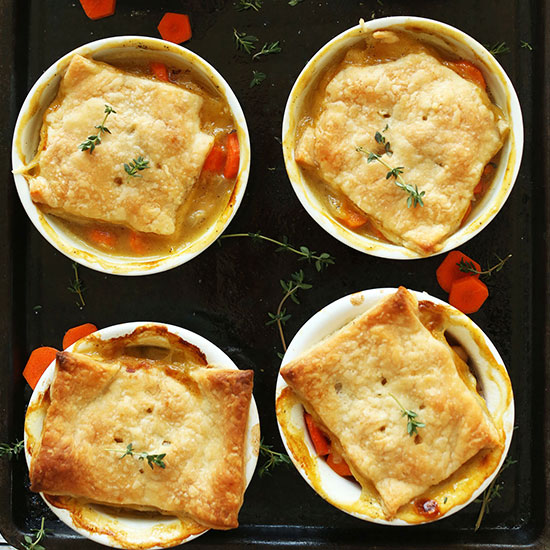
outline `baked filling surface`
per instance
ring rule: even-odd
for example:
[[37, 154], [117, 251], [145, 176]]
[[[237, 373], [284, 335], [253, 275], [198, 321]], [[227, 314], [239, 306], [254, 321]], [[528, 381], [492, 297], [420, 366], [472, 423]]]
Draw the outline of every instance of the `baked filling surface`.
[[[351, 468], [355, 478], [363, 487], [373, 484], [380, 497], [386, 516], [390, 520], [402, 506], [450, 476], [479, 451], [503, 446], [504, 437], [501, 429], [496, 427], [475, 387], [459, 369], [467, 367], [447, 343], [433, 336], [423, 323], [416, 299], [406, 289], [402, 288], [282, 368], [281, 374]], [[417, 419], [425, 425], [409, 435], [405, 418], [396, 399], [407, 409], [417, 413]]]

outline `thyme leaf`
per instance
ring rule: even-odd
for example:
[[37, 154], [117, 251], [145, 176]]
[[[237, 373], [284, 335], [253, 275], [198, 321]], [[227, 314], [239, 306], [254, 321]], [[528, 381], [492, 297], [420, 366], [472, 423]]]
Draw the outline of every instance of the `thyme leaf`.
[[261, 9], [263, 2], [263, 0], [239, 0], [239, 3], [234, 7], [238, 11], [243, 11], [247, 10], [252, 9], [255, 11], [259, 11]]
[[234, 27], [233, 32], [236, 46], [237, 50], [243, 50], [250, 55], [256, 48], [255, 43], [258, 42], [258, 38], [253, 35], [249, 35], [245, 32], [238, 32]]
[[127, 163], [129, 164], [124, 163], [124, 168], [127, 174], [131, 177], [143, 177], [137, 172], [144, 170], [148, 168], [149, 161], [140, 156], [136, 159], [132, 159], [132, 162]]
[[126, 448], [124, 452], [119, 449], [106, 449], [106, 451], [119, 453], [123, 452], [122, 456], [119, 457], [119, 459], [123, 459], [127, 456], [131, 456], [135, 457], [139, 460], [146, 460], [149, 466], [153, 469], [155, 465], [163, 469], [166, 467], [163, 460], [167, 453], [157, 454], [150, 454], [146, 452], [135, 452], [133, 449], [133, 445], [131, 442]]
[[412, 186], [412, 185], [406, 183], [401, 175], [404, 171], [404, 167], [392, 167], [382, 159], [382, 156], [360, 146], [358, 146], [355, 150], [361, 153], [367, 155], [367, 162], [370, 163], [376, 161], [383, 165], [388, 171], [386, 175], [386, 179], [394, 178], [394, 182], [397, 186], [408, 194], [407, 203], [408, 208], [413, 206], [416, 208], [419, 204], [422, 208], [424, 206], [423, 199], [426, 191], [419, 191], [417, 185]]
[[263, 45], [261, 50], [252, 56], [253, 59], [256, 59], [262, 56], [272, 54], [279, 53], [281, 52], [280, 41], [270, 43], [266, 43]]
[[289, 0], [288, 5], [292, 6], [293, 7], [302, 2], [304, 0]]
[[501, 41], [503, 42], [497, 42], [491, 45], [490, 44], [486, 44], [484, 45], [489, 52], [494, 56], [501, 54], [510, 52], [510, 49], [506, 43], [507, 42]]
[[476, 274], [482, 276], [491, 276], [492, 272], [499, 272], [503, 268], [505, 264], [512, 256], [512, 254], [508, 254], [503, 260], [497, 254], [496, 257], [498, 258], [499, 262], [490, 268], [480, 271], [476, 269], [475, 265], [471, 261], [467, 261], [463, 258], [456, 264], [461, 272], [467, 273], [471, 273]]
[[79, 278], [78, 267], [76, 262], [72, 262], [72, 266], [74, 274], [74, 280], [70, 281], [70, 285], [67, 287], [70, 292], [77, 294], [79, 301], [75, 303], [81, 310], [86, 304], [83, 295], [86, 289], [84, 285], [83, 286], [83, 281]]
[[105, 109], [104, 111], [105, 115], [103, 120], [101, 124], [95, 126], [95, 128], [99, 130], [98, 134], [88, 136], [86, 140], [77, 147], [82, 151], [90, 150], [89, 151], [91, 155], [96, 147], [101, 143], [101, 136], [105, 133], [111, 134], [110, 130], [105, 126], [107, 118], [110, 114], [116, 114], [116, 111], [109, 105], [105, 104]]
[[524, 49], [529, 49], [527, 50], [533, 51], [534, 48], [533, 47], [529, 42], [522, 40], [520, 40], [520, 47]]
[[407, 432], [409, 436], [417, 434], [417, 428], [424, 428], [426, 424], [417, 419], [419, 414], [411, 410], [405, 409], [398, 399], [394, 395], [390, 393], [389, 395], [393, 398], [400, 408], [403, 417], [407, 416]]
[[260, 442], [260, 455], [266, 458], [266, 460], [259, 469], [258, 473], [260, 477], [267, 475], [271, 475], [273, 468], [274, 468], [280, 465], [285, 465], [287, 466], [291, 464], [291, 461], [287, 454], [277, 452], [272, 449], [272, 446], [264, 444], [263, 437]]
[[280, 246], [276, 250], [275, 252], [288, 251], [301, 256], [300, 260], [305, 260], [309, 262], [313, 262], [317, 271], [320, 272], [326, 267], [335, 263], [335, 258], [330, 254], [325, 252], [320, 254], [311, 250], [305, 246], [296, 247], [290, 244], [286, 236], [282, 237], [281, 241], [265, 236], [259, 232], [253, 233], [239, 233], [223, 235], [219, 238], [219, 240], [228, 238], [247, 237], [257, 241], [263, 240]]
[[485, 515], [490, 513], [490, 503], [495, 499], [501, 497], [501, 493], [504, 483], [499, 481], [498, 480], [501, 474], [510, 466], [518, 462], [510, 457], [507, 457], [500, 470], [483, 494], [481, 498], [476, 499], [475, 502], [481, 503], [480, 511], [477, 520], [475, 524], [474, 531], [478, 531]]
[[4, 443], [0, 444], [0, 457], [6, 457], [9, 459], [16, 458], [23, 449], [24, 447], [24, 441], [23, 440], [10, 444]]
[[44, 526], [45, 519], [46, 518], [42, 517], [41, 522], [40, 529], [32, 529], [33, 537], [26, 535], [24, 537], [24, 542], [21, 543], [25, 550], [46, 550], [43, 546], [39, 544], [42, 540], [48, 531]]
[[267, 75], [264, 73], [259, 71], [253, 70], [253, 77], [250, 83], [250, 88], [254, 87], [260, 84], [266, 79]]

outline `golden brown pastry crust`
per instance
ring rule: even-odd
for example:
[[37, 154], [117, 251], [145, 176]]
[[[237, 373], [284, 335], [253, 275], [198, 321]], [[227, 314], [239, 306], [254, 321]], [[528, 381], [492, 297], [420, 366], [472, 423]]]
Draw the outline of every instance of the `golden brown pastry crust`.
[[[206, 526], [221, 529], [236, 528], [245, 486], [245, 437], [252, 390], [253, 372], [212, 368], [173, 369], [168, 366], [159, 368], [154, 361], [125, 357], [109, 362], [100, 362], [82, 354], [59, 352], [57, 358], [57, 371], [50, 390], [51, 398], [39, 446], [33, 454], [30, 468], [31, 490], [56, 495], [69, 495], [121, 507], [157, 510], [170, 515], [188, 516]], [[166, 453], [164, 470], [156, 465], [152, 470], [146, 462], [130, 456], [120, 458], [130, 442], [135, 452]]]
[[[169, 235], [176, 231], [177, 213], [199, 176], [205, 159], [214, 140], [200, 129], [200, 111], [203, 101], [201, 97], [176, 85], [130, 74], [106, 64], [75, 55], [61, 81], [57, 97], [44, 116], [41, 149], [37, 157], [39, 167], [25, 176], [29, 183], [32, 200], [44, 205], [47, 210], [70, 220], [87, 219], [125, 225], [138, 231]], [[101, 143], [92, 152], [79, 150], [79, 145], [90, 135], [99, 131], [94, 127], [102, 122], [106, 103], [117, 111], [109, 116], [105, 125], [112, 132], [103, 134]], [[148, 168], [139, 173], [140, 177], [128, 177], [123, 166], [140, 156], [149, 161]]]
[[[457, 230], [474, 196], [473, 192], [486, 165], [502, 147], [508, 127], [484, 91], [475, 84], [463, 78], [426, 51], [418, 51], [394, 60], [371, 65], [344, 64], [329, 82], [320, 100], [320, 105], [313, 121], [307, 125], [297, 144], [295, 158], [298, 163], [310, 168], [327, 184], [347, 197], [369, 217], [376, 228], [389, 240], [425, 254], [440, 249], [441, 242]], [[367, 155], [357, 151], [357, 146], [381, 154], [385, 149], [375, 141], [375, 133], [384, 131], [384, 138], [391, 143], [392, 156], [384, 155], [383, 159], [392, 167], [403, 167], [403, 177], [406, 183], [425, 192], [424, 207], [407, 208], [407, 194], [386, 177], [388, 169], [377, 162], [367, 162]]]
[[[301, 357], [282, 367], [281, 374], [307, 408], [327, 432], [350, 466], [360, 484], [373, 483], [380, 495], [389, 519], [402, 506], [449, 476], [465, 462], [483, 449], [502, 445], [502, 437], [476, 396], [466, 385], [458, 373], [450, 347], [434, 338], [419, 319], [417, 300], [402, 286], [397, 292], [312, 348]], [[392, 395], [406, 408], [415, 411], [426, 427], [418, 428], [418, 436], [408, 436], [407, 423]]]

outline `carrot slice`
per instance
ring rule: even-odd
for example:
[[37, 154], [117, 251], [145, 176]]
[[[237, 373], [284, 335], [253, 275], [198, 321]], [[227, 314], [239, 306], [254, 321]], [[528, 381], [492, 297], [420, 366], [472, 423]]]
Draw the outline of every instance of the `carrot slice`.
[[133, 231], [131, 231], [129, 241], [130, 247], [134, 253], [139, 254], [145, 254], [149, 247], [148, 243], [145, 236], [141, 233]]
[[486, 300], [489, 294], [487, 286], [480, 279], [473, 277], [464, 277], [453, 282], [449, 296], [449, 303], [464, 313], [469, 314], [477, 312]]
[[159, 80], [168, 82], [169, 80], [168, 70], [165, 64], [160, 62], [151, 62], [150, 67], [151, 71], [155, 77]]
[[467, 220], [472, 210], [472, 206], [471, 202], [470, 202], [461, 222], [461, 226], [463, 226]]
[[88, 236], [91, 241], [96, 245], [106, 248], [115, 248], [117, 241], [116, 234], [104, 229], [94, 228], [89, 231]]
[[331, 452], [326, 459], [328, 465], [339, 475], [343, 477], [349, 477], [353, 475], [348, 465], [344, 459], [336, 460], [333, 453]]
[[221, 174], [224, 170], [226, 162], [226, 153], [225, 149], [221, 144], [215, 143], [207, 156], [203, 166], [203, 171], [209, 171]]
[[474, 189], [474, 194], [476, 194], [477, 195], [482, 193], [483, 191], [483, 183], [484, 182], [480, 181], [479, 182]]
[[115, 11], [116, 5], [116, 0], [80, 0], [80, 3], [88, 18], [95, 20], [113, 15]]
[[466, 79], [471, 81], [479, 86], [484, 90], [486, 90], [486, 82], [481, 71], [472, 63], [468, 61], [464, 60], [452, 62], [450, 64], [453, 69], [462, 77]]
[[44, 372], [56, 357], [57, 350], [51, 347], [45, 347], [39, 347], [32, 352], [23, 371], [23, 376], [32, 389], [34, 389]]
[[309, 413], [304, 412], [304, 417], [308, 432], [314, 446], [316, 452], [318, 456], [325, 456], [330, 453], [329, 441], [323, 433], [317, 426], [314, 421], [312, 417]]
[[230, 133], [227, 137], [227, 157], [224, 170], [224, 178], [231, 179], [237, 176], [239, 167], [240, 159], [240, 153], [238, 137], [236, 131]]
[[355, 208], [350, 207], [344, 203], [342, 203], [338, 213], [337, 217], [343, 224], [352, 229], [358, 228], [366, 224], [369, 218], [358, 212]]
[[178, 13], [168, 12], [162, 18], [157, 28], [160, 34], [163, 39], [178, 44], [187, 41], [192, 37], [192, 33], [188, 15]]
[[464, 277], [470, 277], [479, 278], [479, 275], [474, 273], [461, 271], [457, 265], [461, 262], [474, 264], [473, 265], [476, 271], [481, 271], [480, 265], [469, 257], [457, 250], [448, 253], [448, 254], [436, 271], [436, 276], [439, 284], [444, 291], [450, 292], [453, 282]]
[[64, 350], [79, 340], [97, 331], [97, 327], [93, 324], [89, 323], [87, 323], [74, 327], [70, 329], [65, 333], [62, 344]]

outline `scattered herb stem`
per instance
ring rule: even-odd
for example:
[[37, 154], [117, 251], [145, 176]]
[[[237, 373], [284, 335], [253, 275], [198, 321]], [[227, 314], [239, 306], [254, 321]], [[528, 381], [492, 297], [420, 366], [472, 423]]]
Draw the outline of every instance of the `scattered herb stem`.
[[237, 50], [242, 50], [249, 54], [256, 49], [255, 43], [258, 42], [258, 38], [253, 35], [249, 35], [245, 32], [239, 32], [234, 27], [233, 32], [236, 46]]
[[47, 531], [44, 527], [45, 518], [42, 516], [40, 528], [32, 530], [33, 534], [33, 537], [26, 535], [24, 537], [24, 542], [21, 543], [25, 550], [46, 550], [40, 543], [44, 537]]
[[265, 475], [270, 475], [273, 468], [280, 465], [290, 465], [291, 461], [288, 455], [274, 451], [270, 445], [265, 445], [262, 437], [260, 444], [260, 455], [266, 458], [266, 460], [259, 469], [258, 473], [261, 478]]
[[527, 50], [533, 51], [533, 47], [529, 42], [522, 40], [520, 40], [520, 47], [524, 49], [529, 49]]
[[111, 134], [110, 130], [105, 126], [108, 117], [111, 113], [116, 114], [116, 111], [109, 105], [105, 104], [105, 109], [104, 111], [105, 115], [103, 120], [101, 124], [94, 127], [100, 131], [95, 135], [91, 135], [82, 143], [77, 147], [82, 151], [90, 150], [89, 151], [91, 155], [96, 147], [101, 143], [101, 136], [105, 133]]
[[234, 7], [238, 11], [243, 11], [247, 10], [252, 9], [255, 11], [259, 11], [261, 9], [263, 2], [263, 0], [239, 0], [239, 3]]
[[400, 408], [403, 417], [407, 416], [407, 432], [409, 436], [417, 434], [417, 428], [421, 428], [425, 427], [425, 423], [417, 420], [418, 414], [411, 410], [406, 409], [394, 395], [390, 393], [389, 395], [393, 398]]
[[281, 241], [263, 235], [259, 232], [255, 233], [239, 233], [223, 235], [219, 239], [234, 238], [250, 238], [264, 241], [279, 245], [279, 247], [275, 252], [285, 251], [289, 251], [298, 255], [301, 256], [300, 260], [314, 261], [315, 268], [319, 273], [325, 267], [335, 263], [335, 258], [328, 253], [321, 253], [319, 254], [315, 251], [311, 251], [308, 247], [302, 246], [298, 248], [289, 244], [286, 237]]
[[490, 53], [494, 56], [501, 54], [510, 52], [510, 49], [506, 43], [507, 42], [501, 41], [503, 42], [497, 42], [491, 45], [490, 44], [486, 44], [485, 46]]
[[474, 531], [478, 531], [481, 525], [484, 516], [490, 512], [490, 503], [496, 498], [500, 498], [501, 496], [500, 492], [504, 483], [498, 481], [501, 474], [510, 466], [518, 462], [510, 457], [507, 457], [500, 470], [485, 491], [481, 499], [476, 499], [476, 502], [481, 502], [481, 508], [477, 520], [475, 524]]
[[150, 454], [146, 452], [135, 452], [133, 449], [133, 445], [131, 442], [126, 448], [125, 452], [120, 449], [106, 449], [106, 451], [120, 453], [124, 453], [118, 459], [122, 459], [128, 456], [132, 456], [140, 460], [146, 460], [151, 469], [154, 469], [154, 465], [155, 465], [163, 469], [166, 467], [163, 460], [167, 453], [159, 454]]
[[250, 83], [249, 87], [251, 88], [256, 86], [260, 84], [266, 79], [267, 75], [264, 73], [259, 71], [253, 70], [253, 77]]
[[386, 175], [386, 179], [394, 178], [394, 183], [409, 195], [407, 202], [408, 209], [412, 206], [424, 206], [423, 199], [422, 197], [425, 195], [425, 191], [419, 191], [417, 185], [413, 186], [406, 183], [401, 175], [403, 173], [404, 167], [397, 167], [393, 168], [382, 159], [382, 156], [360, 146], [355, 149], [359, 152], [367, 155], [367, 162], [377, 161], [389, 170]]
[[252, 57], [253, 60], [258, 59], [259, 57], [271, 54], [279, 53], [281, 52], [280, 41], [270, 43], [266, 43], [262, 46], [261, 50], [254, 54]]
[[16, 458], [23, 449], [24, 445], [24, 441], [23, 440], [17, 441], [11, 444], [4, 443], [0, 444], [0, 457], [6, 457], [9, 459]]
[[83, 281], [79, 278], [78, 267], [75, 261], [74, 263], [73, 261], [72, 266], [74, 274], [74, 280], [71, 281], [68, 290], [78, 296], [79, 302], [76, 302], [76, 305], [82, 309], [86, 305], [83, 294], [86, 289], [83, 284]]
[[465, 261], [463, 257], [457, 264], [456, 264], [461, 272], [467, 273], [471, 273], [476, 274], [482, 276], [491, 276], [492, 272], [499, 272], [503, 268], [505, 264], [512, 256], [512, 254], [508, 254], [503, 260], [497, 255], [499, 262], [490, 268], [480, 271], [476, 269], [474, 264], [469, 261]]

